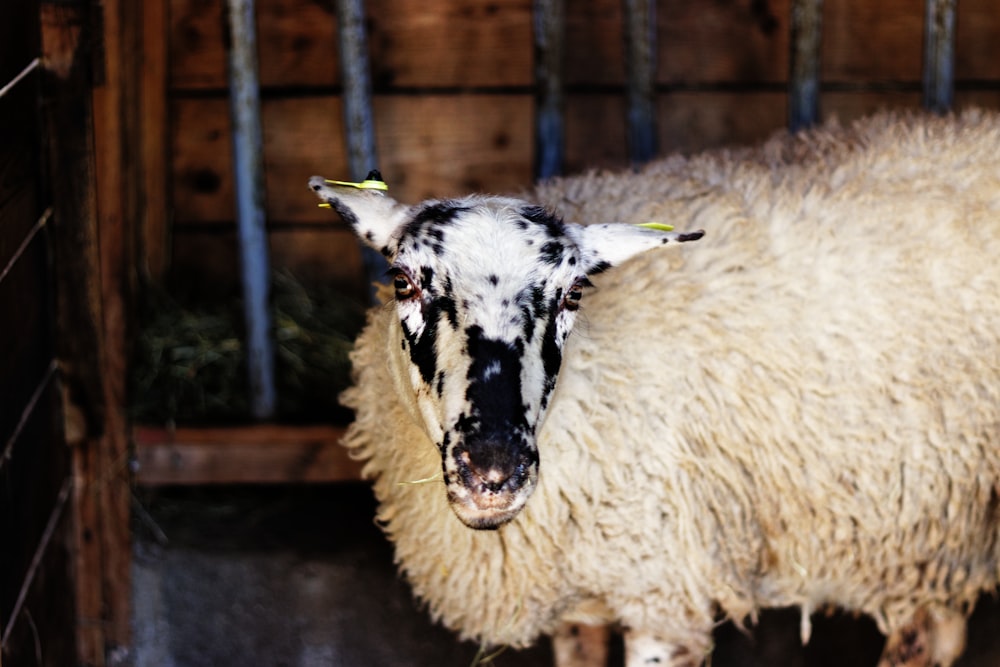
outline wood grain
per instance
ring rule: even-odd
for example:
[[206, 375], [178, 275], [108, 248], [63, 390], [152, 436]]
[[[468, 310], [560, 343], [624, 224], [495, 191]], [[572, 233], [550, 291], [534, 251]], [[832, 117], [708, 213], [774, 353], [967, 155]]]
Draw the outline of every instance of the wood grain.
[[361, 464], [349, 458], [347, 450], [338, 445], [344, 433], [342, 428], [331, 426], [300, 426], [259, 425], [250, 427], [216, 428], [181, 428], [172, 431], [138, 426], [133, 433], [138, 464], [136, 483], [146, 486], [241, 483], [310, 483], [360, 480]]

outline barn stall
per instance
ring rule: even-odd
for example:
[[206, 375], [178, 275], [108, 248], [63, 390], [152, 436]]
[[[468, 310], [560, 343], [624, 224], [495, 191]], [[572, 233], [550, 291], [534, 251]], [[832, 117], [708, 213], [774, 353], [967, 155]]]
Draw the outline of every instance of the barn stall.
[[[846, 121], [880, 108], [1000, 107], [1000, 16], [990, 2], [743, 1], [702, 3], [582, 2], [356, 2], [155, 0], [137, 5], [111, 2], [18, 2], [0, 7], [0, 153], [0, 307], [8, 324], [4, 358], [0, 472], [2, 664], [335, 664], [339, 662], [468, 664], [478, 652], [430, 625], [393, 576], [390, 552], [371, 525], [372, 501], [336, 441], [348, 416], [336, 406], [335, 393], [346, 380], [346, 353], [368, 295], [369, 269], [350, 232], [317, 207], [303, 185], [311, 173], [359, 180], [374, 160], [400, 201], [481, 191], [514, 191], [537, 176], [638, 163], [655, 154], [756, 141], [785, 126], [801, 127], [834, 115]], [[810, 647], [796, 648], [797, 617], [779, 612], [765, 616], [754, 642], [723, 628], [713, 664], [861, 664], [880, 649], [872, 626], [837, 617], [819, 623]], [[995, 610], [984, 604], [964, 665], [996, 664]], [[497, 657], [496, 664], [548, 664], [552, 658], [544, 650]]]

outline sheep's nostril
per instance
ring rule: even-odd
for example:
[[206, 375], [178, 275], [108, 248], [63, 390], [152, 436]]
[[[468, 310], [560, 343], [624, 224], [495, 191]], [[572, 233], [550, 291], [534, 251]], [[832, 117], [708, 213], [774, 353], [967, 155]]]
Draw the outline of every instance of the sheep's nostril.
[[[478, 461], [473, 459], [469, 452], [461, 452], [460, 458], [476, 481], [484, 486], [489, 490], [495, 492], [499, 491], [515, 472], [516, 468], [498, 465], [495, 460]], [[490, 460], [494, 457], [486, 457]]]

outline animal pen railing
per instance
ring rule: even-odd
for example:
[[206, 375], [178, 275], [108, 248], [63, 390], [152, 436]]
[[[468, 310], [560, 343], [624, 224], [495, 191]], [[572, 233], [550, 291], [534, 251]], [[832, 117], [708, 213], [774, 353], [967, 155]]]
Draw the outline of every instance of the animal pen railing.
[[125, 223], [140, 216], [124, 148], [135, 127], [129, 112], [137, 72], [124, 55], [123, 24], [142, 25], [138, 13], [113, 0], [98, 7], [88, 2], [25, 2], [0, 4], [0, 319], [3, 323], [0, 375], [0, 665], [100, 666], [126, 658], [129, 639], [129, 510], [131, 497], [124, 412], [125, 297], [131, 271], [126, 258], [134, 254]]
[[[147, 485], [228, 482], [335, 481], [355, 478], [358, 468], [336, 446], [342, 431], [336, 426], [287, 427], [262, 424], [231, 429], [137, 427], [138, 483]], [[254, 0], [229, 0], [228, 11], [232, 47], [229, 53], [229, 80], [234, 153], [236, 207], [240, 233], [252, 413], [259, 418], [270, 418], [274, 410], [273, 352], [268, 301], [263, 172], [260, 143], [260, 104], [256, 65], [256, 30]], [[561, 173], [564, 169], [566, 84], [565, 78], [566, 8], [564, 0], [534, 0], [533, 9], [535, 80], [535, 176], [543, 178]], [[657, 155], [656, 96], [664, 91], [657, 83], [656, 61], [659, 47], [670, 50], [671, 44], [656, 44], [656, 3], [651, 0], [626, 0], [622, 3], [626, 78], [628, 159], [635, 166]], [[351, 177], [359, 181], [376, 164], [371, 84], [362, 0], [340, 0], [336, 3], [346, 149]], [[792, 0], [790, 7], [787, 126], [795, 131], [820, 120], [820, 61], [823, 5], [821, 0]], [[948, 110], [952, 101], [956, 0], [926, 0], [923, 58], [923, 105], [938, 113]], [[382, 260], [370, 252], [364, 260], [370, 280], [378, 280]]]

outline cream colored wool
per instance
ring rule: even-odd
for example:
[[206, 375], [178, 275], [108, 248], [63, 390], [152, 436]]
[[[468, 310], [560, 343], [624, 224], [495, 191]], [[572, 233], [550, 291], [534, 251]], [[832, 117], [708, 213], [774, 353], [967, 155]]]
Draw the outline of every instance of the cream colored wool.
[[966, 612], [979, 593], [996, 586], [1000, 570], [1000, 115], [974, 111], [949, 119], [881, 114], [843, 129], [833, 124], [795, 137], [779, 136], [758, 148], [669, 157], [635, 173], [596, 173], [542, 183], [531, 196], [576, 223], [667, 221], [680, 230], [706, 229], [700, 242], [648, 252], [597, 277], [567, 347], [552, 406], [539, 435], [540, 484], [519, 517], [495, 531], [471, 531], [450, 510], [440, 479], [440, 454], [400, 404], [387, 362], [399, 341], [387, 336], [393, 307], [375, 308], [353, 356], [356, 384], [342, 399], [358, 413], [345, 442], [375, 481], [380, 521], [395, 546], [398, 565], [435, 617], [467, 638], [494, 644], [526, 645], [564, 621], [615, 622], [703, 652], [719, 613], [743, 622], [763, 607], [797, 605], [807, 613], [831, 605], [871, 615], [886, 634], [897, 629], [921, 606], [935, 602]]

